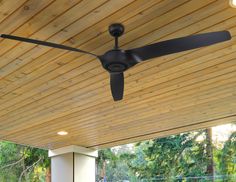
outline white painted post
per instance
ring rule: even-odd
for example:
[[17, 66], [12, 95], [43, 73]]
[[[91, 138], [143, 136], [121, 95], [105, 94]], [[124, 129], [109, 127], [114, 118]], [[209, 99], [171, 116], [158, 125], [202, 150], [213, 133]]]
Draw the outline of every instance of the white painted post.
[[67, 146], [69, 147], [65, 147], [53, 150], [49, 150], [49, 157], [51, 157], [51, 176], [52, 182], [95, 182], [95, 160], [98, 154], [96, 150], [92, 150], [87, 148], [76, 146]]

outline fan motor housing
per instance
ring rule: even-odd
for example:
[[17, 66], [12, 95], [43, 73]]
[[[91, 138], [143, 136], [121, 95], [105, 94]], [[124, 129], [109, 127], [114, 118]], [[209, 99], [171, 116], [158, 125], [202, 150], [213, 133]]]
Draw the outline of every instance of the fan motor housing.
[[105, 70], [106, 69], [108, 72], [113, 73], [117, 73], [126, 71], [129, 68], [133, 66], [138, 63], [138, 60], [135, 59], [135, 57], [128, 53], [122, 50], [112, 50], [105, 53], [105, 54], [99, 57], [100, 60]]

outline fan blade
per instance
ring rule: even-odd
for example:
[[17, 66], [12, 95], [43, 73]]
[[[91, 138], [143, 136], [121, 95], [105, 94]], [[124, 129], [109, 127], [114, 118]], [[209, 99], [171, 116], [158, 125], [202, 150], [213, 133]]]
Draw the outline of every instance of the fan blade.
[[59, 44], [43, 41], [32, 39], [21, 37], [10, 35], [5, 34], [1, 34], [0, 37], [8, 39], [16, 40], [18, 41], [30, 43], [46, 46], [55, 48], [59, 48], [60, 49], [72, 51], [79, 52], [92, 55], [97, 57], [97, 55], [75, 48]]
[[207, 46], [232, 39], [231, 38], [231, 34], [227, 31], [218, 31], [220, 32], [215, 32], [200, 34], [185, 37], [173, 39], [156, 43], [142, 47], [129, 50], [125, 52], [130, 53], [138, 57], [142, 61], [157, 57], [158, 57], [174, 53], [176, 53], [201, 47], [206, 46]]
[[114, 101], [122, 100], [123, 96], [124, 88], [124, 77], [123, 73], [110, 73], [110, 83], [111, 91]]

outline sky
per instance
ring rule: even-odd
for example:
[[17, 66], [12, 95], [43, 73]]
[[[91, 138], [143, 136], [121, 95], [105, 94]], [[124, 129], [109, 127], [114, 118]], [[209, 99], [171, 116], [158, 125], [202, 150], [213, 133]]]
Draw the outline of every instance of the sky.
[[236, 131], [236, 124], [227, 124], [218, 126], [212, 128], [212, 136], [213, 142], [217, 142], [217, 143], [221, 142], [225, 142], [227, 139], [228, 141], [228, 139], [232, 133]]
[[[236, 124], [224, 124], [226, 125], [221, 125], [213, 127], [212, 128], [212, 140], [215, 146], [222, 147], [224, 142], [227, 141], [231, 134], [235, 131], [236, 131]], [[204, 136], [202, 135], [200, 136], [195, 140], [200, 141], [204, 140]]]

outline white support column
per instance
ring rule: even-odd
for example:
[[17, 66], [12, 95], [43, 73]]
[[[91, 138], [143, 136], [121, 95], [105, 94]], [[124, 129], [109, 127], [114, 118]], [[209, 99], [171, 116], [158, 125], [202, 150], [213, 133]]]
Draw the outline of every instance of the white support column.
[[76, 146], [67, 146], [69, 147], [65, 147], [53, 150], [49, 150], [49, 157], [51, 157], [51, 176], [52, 182], [95, 182], [95, 160], [98, 154], [96, 150], [92, 150], [87, 148]]

